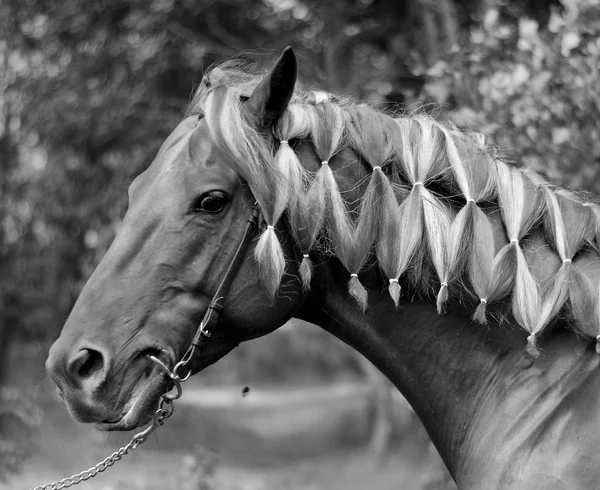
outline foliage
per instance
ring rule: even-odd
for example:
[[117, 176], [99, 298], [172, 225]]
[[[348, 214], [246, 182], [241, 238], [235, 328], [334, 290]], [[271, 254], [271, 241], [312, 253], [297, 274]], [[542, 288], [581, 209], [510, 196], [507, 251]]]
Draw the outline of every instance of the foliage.
[[0, 390], [0, 481], [4, 480], [8, 473], [19, 471], [22, 460], [29, 454], [30, 446], [28, 442], [31, 435], [36, 429], [40, 427], [42, 415], [40, 408], [24, 394], [16, 390], [6, 389]]
[[514, 159], [519, 159], [555, 182], [563, 182], [572, 188], [600, 192], [600, 129], [597, 123], [600, 117], [600, 85], [598, 81], [600, 62], [600, 10], [594, 0], [568, 1], [564, 14], [552, 13], [546, 30], [540, 30], [537, 21], [523, 18], [516, 24], [504, 23], [495, 9], [489, 10], [480, 26], [472, 30], [468, 47], [453, 54], [429, 68], [425, 93], [439, 103], [447, 103], [459, 108], [450, 116], [457, 125], [486, 132], [500, 148], [506, 148]]

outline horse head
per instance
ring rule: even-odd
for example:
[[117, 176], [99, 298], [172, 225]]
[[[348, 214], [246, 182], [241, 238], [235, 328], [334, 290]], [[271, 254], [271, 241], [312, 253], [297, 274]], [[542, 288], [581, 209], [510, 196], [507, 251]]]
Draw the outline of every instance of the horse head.
[[[268, 134], [288, 105], [296, 83], [296, 61], [294, 53], [288, 48], [271, 71], [259, 84], [233, 83], [223, 70], [217, 70], [204, 81], [188, 114], [165, 141], [149, 168], [135, 179], [129, 189], [129, 206], [116, 238], [83, 289], [58, 339], [52, 347], [47, 362], [47, 368], [73, 417], [79, 421], [96, 423], [101, 430], [129, 430], [148, 421], [168, 380], [151, 360], [152, 355], [171, 368], [183, 356], [212, 300], [218, 300], [219, 324], [193, 370], [199, 371], [225, 355], [241, 342], [267, 333], [287, 322], [304, 298], [298, 277], [298, 264], [297, 251], [276, 226], [282, 226], [272, 208], [282, 205], [265, 200], [265, 190], [252, 187], [278, 185], [275, 171], [272, 181], [259, 183], [252, 171], [242, 165], [243, 160], [253, 159], [258, 166], [262, 155], [269, 159]], [[253, 256], [257, 247], [263, 247], [261, 253], [270, 253], [274, 241], [280, 261], [273, 270], [260, 272]], [[247, 134], [248, 139], [235, 149], [219, 140], [231, 143], [232, 134], [236, 136]], [[279, 292], [261, 277], [273, 274]], [[262, 197], [260, 221], [256, 223], [257, 196]], [[227, 288], [220, 283], [228, 274]], [[213, 298], [218, 291], [224, 296]]]

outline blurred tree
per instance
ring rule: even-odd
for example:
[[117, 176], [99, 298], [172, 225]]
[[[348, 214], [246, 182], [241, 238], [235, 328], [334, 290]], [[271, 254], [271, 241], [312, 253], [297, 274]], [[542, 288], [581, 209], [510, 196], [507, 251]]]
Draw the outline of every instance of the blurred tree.
[[505, 21], [497, 9], [489, 9], [480, 26], [473, 28], [468, 48], [452, 53], [428, 70], [423, 99], [429, 97], [453, 110], [450, 116], [458, 126], [482, 130], [501, 148], [512, 149], [509, 158], [520, 160], [554, 181], [571, 187], [600, 193], [600, 133], [597, 122], [600, 117], [600, 85], [598, 81], [600, 62], [600, 10], [595, 0], [565, 0], [566, 11], [553, 11], [544, 30], [537, 21], [522, 18], [516, 23]]

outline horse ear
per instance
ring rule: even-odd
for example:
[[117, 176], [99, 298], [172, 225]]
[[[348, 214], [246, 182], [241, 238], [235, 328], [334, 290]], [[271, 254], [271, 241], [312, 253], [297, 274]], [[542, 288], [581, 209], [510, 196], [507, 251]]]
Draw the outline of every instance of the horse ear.
[[264, 130], [274, 125], [285, 111], [290, 101], [294, 91], [297, 74], [297, 62], [295, 54], [291, 47], [286, 47], [273, 68], [254, 90], [246, 103], [248, 111], [255, 120], [260, 130]]

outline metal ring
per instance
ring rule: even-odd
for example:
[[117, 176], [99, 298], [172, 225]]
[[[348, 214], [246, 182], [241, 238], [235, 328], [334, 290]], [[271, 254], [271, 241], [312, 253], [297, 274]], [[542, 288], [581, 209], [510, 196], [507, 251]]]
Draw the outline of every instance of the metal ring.
[[174, 373], [179, 377], [180, 382], [183, 382], [190, 378], [192, 372], [191, 368], [186, 375], [187, 376], [181, 377], [178, 373], [179, 369], [180, 369], [185, 366], [190, 359], [191, 359], [193, 350], [191, 350], [189, 356], [185, 356], [188, 358], [183, 359], [175, 365], [174, 369]]
[[168, 397], [167, 395], [163, 395], [160, 400], [159, 404], [159, 408], [158, 410], [162, 412], [158, 417], [159, 418], [158, 423], [162, 425], [163, 420], [170, 417], [174, 412], [174, 404], [173, 399]]
[[176, 364], [174, 371], [170, 371], [168, 367], [159, 359], [154, 356], [148, 356], [150, 360], [156, 363], [160, 367], [173, 383], [176, 390], [176, 394], [170, 394], [170, 392], [163, 394], [163, 397], [171, 401], [178, 399], [182, 396], [182, 391], [181, 382], [183, 381], [177, 373], [176, 369], [179, 367]]
[[171, 380], [179, 382], [180, 380], [179, 376], [173, 371], [173, 372], [159, 359], [156, 357], [152, 355], [148, 356], [148, 358], [153, 362], [157, 364]]

